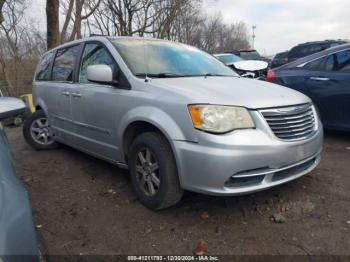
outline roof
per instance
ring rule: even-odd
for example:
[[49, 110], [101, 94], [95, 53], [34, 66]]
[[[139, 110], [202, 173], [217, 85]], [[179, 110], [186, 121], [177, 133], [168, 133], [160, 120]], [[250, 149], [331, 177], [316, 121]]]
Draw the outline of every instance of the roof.
[[348, 40], [340, 39], [336, 39], [338, 40], [327, 40], [317, 41], [313, 41], [302, 43], [299, 44], [294, 47], [297, 47], [307, 45], [322, 44], [326, 43], [330, 43], [345, 42], [343, 43], [348, 42]]

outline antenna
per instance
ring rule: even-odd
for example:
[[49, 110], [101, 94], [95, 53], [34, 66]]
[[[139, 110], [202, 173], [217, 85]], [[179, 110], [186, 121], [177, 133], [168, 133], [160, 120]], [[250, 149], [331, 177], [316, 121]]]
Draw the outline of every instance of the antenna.
[[148, 79], [147, 73], [148, 75], [148, 64], [146, 52], [146, 46], [147, 44], [145, 40], [145, 38], [143, 35], [143, 46], [144, 56], [145, 72], [145, 82], [146, 82], [150, 81]]
[[252, 28], [252, 49], [254, 49], [254, 47], [256, 35], [255, 36], [256, 25], [253, 25]]

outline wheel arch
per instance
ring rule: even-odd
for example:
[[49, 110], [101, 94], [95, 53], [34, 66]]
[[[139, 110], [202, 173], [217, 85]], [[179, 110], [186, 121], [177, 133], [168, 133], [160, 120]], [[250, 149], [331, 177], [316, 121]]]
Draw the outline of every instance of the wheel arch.
[[119, 144], [121, 148], [121, 151], [126, 162], [127, 162], [127, 155], [129, 147], [134, 138], [138, 135], [145, 132], [153, 131], [158, 132], [164, 136], [170, 145], [176, 159], [174, 147], [172, 140], [186, 140], [185, 135], [174, 119], [173, 119], [167, 114], [163, 111], [157, 108], [151, 107], [139, 107], [132, 110], [126, 114], [120, 122], [118, 134], [122, 134], [119, 137]]
[[40, 99], [36, 99], [35, 102], [35, 109], [36, 111], [41, 110], [43, 110], [45, 112], [46, 116], [48, 116], [48, 112], [47, 107], [45, 103], [42, 99], [38, 98]]

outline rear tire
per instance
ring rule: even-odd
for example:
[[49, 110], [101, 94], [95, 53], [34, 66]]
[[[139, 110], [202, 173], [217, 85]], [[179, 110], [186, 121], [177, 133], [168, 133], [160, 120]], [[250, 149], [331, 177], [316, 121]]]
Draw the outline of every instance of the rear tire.
[[54, 149], [58, 147], [58, 143], [54, 141], [52, 135], [48, 121], [47, 117], [43, 110], [38, 110], [32, 114], [25, 120], [23, 128], [23, 134], [25, 139], [27, 143], [37, 150], [43, 150]]
[[175, 159], [168, 141], [160, 134], [155, 132], [147, 132], [136, 137], [130, 148], [128, 157], [129, 159], [129, 168], [134, 190], [141, 203], [152, 210], [160, 210], [174, 205], [182, 199], [183, 191], [180, 186]]

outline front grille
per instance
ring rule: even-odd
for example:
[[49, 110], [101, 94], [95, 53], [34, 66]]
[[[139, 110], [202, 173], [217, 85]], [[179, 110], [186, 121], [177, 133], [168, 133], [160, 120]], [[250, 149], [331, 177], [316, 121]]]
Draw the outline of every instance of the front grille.
[[274, 134], [279, 138], [283, 140], [296, 140], [305, 139], [313, 135], [316, 130], [316, 123], [313, 109], [311, 104], [305, 104], [296, 106], [275, 108], [262, 110], [260, 111], [263, 116], [269, 125]]

